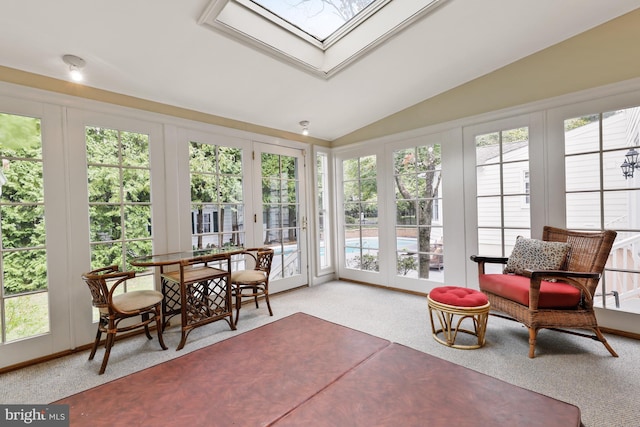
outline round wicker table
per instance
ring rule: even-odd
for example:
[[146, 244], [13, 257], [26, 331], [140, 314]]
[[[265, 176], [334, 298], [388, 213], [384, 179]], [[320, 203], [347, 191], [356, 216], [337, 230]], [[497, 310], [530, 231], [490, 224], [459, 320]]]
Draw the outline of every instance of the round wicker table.
[[[481, 291], [455, 286], [444, 286], [435, 288], [429, 293], [427, 298], [433, 338], [438, 342], [449, 347], [461, 349], [476, 349], [485, 345], [485, 334], [490, 305], [486, 296]], [[455, 344], [459, 332], [477, 337], [477, 344]], [[473, 323], [473, 329], [464, 329], [462, 322], [467, 319]], [[439, 324], [438, 329], [434, 321], [434, 314]]]

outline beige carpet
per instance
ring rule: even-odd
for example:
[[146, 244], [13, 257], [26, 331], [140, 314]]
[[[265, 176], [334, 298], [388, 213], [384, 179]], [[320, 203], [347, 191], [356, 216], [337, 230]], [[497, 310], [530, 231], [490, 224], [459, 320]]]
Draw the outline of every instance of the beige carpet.
[[142, 336], [115, 343], [105, 375], [97, 376], [102, 354], [100, 350], [93, 362], [87, 361], [88, 351], [5, 374], [0, 377], [0, 404], [45, 404], [205, 346], [296, 312], [303, 312], [396, 342], [543, 394], [575, 405], [580, 408], [584, 425], [588, 427], [640, 425], [640, 406], [637, 402], [640, 383], [640, 342], [608, 334], [608, 340], [621, 357], [612, 358], [601, 343], [584, 338], [542, 330], [539, 335], [536, 359], [528, 359], [528, 331], [517, 323], [490, 316], [485, 348], [474, 350], [455, 350], [436, 343], [431, 336], [425, 298], [361, 285], [336, 281], [271, 297], [275, 317], [269, 317], [265, 306], [257, 310], [250, 304], [242, 308], [237, 331], [231, 331], [225, 322], [219, 322], [196, 329], [191, 333], [183, 351], [174, 351], [180, 339], [180, 332], [171, 328], [164, 336], [169, 349], [161, 352], [156, 340], [149, 341]]

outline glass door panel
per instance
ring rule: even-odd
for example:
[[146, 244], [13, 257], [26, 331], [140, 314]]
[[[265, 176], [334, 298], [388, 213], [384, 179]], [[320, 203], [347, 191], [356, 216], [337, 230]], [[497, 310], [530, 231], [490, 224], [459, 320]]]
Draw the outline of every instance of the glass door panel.
[[8, 114], [0, 114], [0, 204], [0, 234], [1, 238], [0, 255], [1, 281], [0, 294], [0, 344], [29, 338], [50, 332], [48, 293], [47, 252], [45, 229], [45, 218], [41, 119]]
[[254, 219], [257, 226], [256, 246], [264, 246], [272, 248], [275, 252], [270, 279], [271, 290], [275, 292], [307, 284], [307, 264], [306, 233], [307, 223], [303, 196], [304, 182], [304, 159], [301, 151], [279, 147], [261, 145], [259, 149], [260, 185], [255, 188], [261, 188], [260, 201], [256, 205], [261, 207], [260, 212]]

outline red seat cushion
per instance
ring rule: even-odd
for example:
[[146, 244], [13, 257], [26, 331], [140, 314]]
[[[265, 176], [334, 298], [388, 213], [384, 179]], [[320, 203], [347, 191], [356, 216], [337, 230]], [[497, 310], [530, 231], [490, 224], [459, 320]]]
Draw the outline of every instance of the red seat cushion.
[[[492, 293], [521, 304], [527, 306], [529, 305], [530, 280], [528, 277], [509, 274], [485, 274], [479, 276], [480, 290]], [[578, 289], [570, 285], [564, 283], [541, 281], [540, 294], [538, 308], [570, 308], [578, 305], [582, 296]]]
[[435, 287], [429, 294], [429, 296], [432, 300], [440, 303], [458, 307], [475, 307], [482, 306], [488, 303], [488, 297], [479, 291], [471, 289], [453, 286]]

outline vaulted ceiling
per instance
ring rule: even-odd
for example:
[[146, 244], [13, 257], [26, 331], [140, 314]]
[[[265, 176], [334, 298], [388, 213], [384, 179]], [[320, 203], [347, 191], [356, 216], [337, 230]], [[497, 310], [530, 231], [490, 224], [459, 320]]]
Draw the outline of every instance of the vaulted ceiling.
[[[203, 18], [212, 0], [115, 0], [96, 2], [81, 0], [3, 0], [0, 6], [0, 65], [63, 80], [68, 80], [68, 70], [61, 58], [66, 54], [76, 55], [86, 60], [84, 85], [284, 131], [300, 132], [300, 120], [309, 120], [311, 136], [331, 141], [403, 109], [562, 41], [639, 7], [638, 0], [563, 0], [559, 1], [467, 0], [449, 0], [395, 33], [328, 78], [300, 67], [208, 25]], [[391, 0], [395, 2], [416, 2], [420, 0]], [[421, 0], [426, 6], [432, 0]]]

